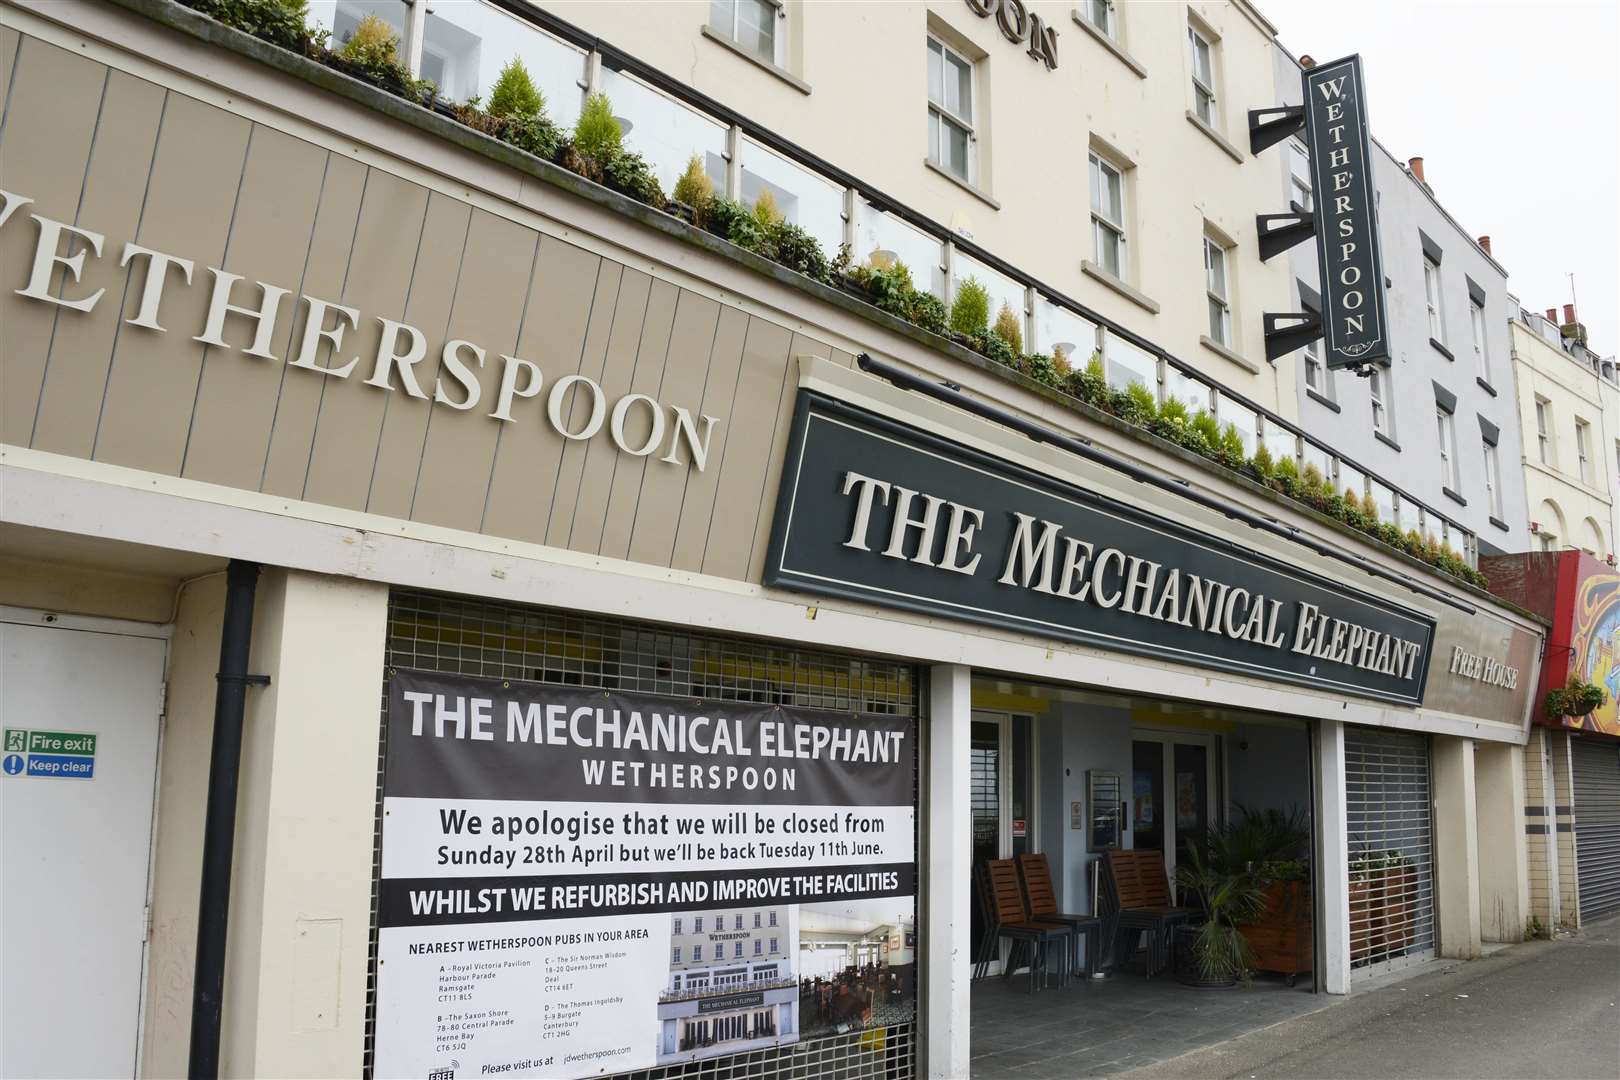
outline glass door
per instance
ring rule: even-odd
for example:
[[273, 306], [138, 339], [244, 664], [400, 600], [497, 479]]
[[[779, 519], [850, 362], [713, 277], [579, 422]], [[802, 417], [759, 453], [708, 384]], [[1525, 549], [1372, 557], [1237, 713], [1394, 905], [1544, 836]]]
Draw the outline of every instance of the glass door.
[[[974, 869], [991, 859], [1002, 859], [1037, 850], [1034, 819], [1034, 722], [1032, 716], [974, 712], [970, 734], [970, 812]], [[977, 960], [984, 940], [984, 915], [977, 895], [971, 909], [971, 955]], [[992, 961], [991, 972], [999, 970], [1000, 956]]]
[[1133, 848], [1156, 850], [1164, 854], [1166, 872], [1173, 881], [1175, 868], [1192, 842], [1206, 830], [1214, 819], [1216, 803], [1213, 767], [1216, 735], [1194, 732], [1166, 732], [1136, 731], [1132, 746], [1133, 765], [1130, 798], [1130, 822]]

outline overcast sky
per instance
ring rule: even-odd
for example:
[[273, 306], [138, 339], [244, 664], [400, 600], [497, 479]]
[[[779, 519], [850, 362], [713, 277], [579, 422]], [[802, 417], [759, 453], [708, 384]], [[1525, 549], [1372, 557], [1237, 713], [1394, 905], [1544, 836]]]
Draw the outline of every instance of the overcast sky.
[[1615, 0], [1591, 2], [1441, 2], [1425, 0], [1255, 0], [1288, 51], [1326, 61], [1357, 52], [1363, 57], [1372, 134], [1400, 160], [1423, 156], [1426, 176], [1437, 198], [1471, 236], [1491, 235], [1494, 258], [1509, 271], [1508, 288], [1532, 311], [1570, 303], [1572, 271], [1580, 320], [1587, 325], [1592, 349], [1607, 357], [1620, 345], [1620, 193], [1620, 27]]

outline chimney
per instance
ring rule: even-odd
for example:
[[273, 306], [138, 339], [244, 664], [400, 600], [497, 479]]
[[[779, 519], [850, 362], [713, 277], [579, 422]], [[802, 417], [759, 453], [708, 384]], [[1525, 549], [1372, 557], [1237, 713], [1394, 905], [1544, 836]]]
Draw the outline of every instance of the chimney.
[[1492, 255], [1491, 246], [1491, 238], [1488, 234], [1478, 238], [1477, 242], [1480, 248], [1488, 255]]
[[1556, 308], [1545, 309], [1545, 316], [1548, 322], [1557, 325], [1558, 323], [1558, 313]]
[[1409, 159], [1408, 163], [1408, 167], [1413, 176], [1421, 183], [1427, 184], [1424, 172], [1424, 159], [1420, 156]]
[[1299, 65], [1304, 70], [1309, 70], [1314, 68], [1317, 64], [1313, 57], [1308, 54], [1302, 54], [1299, 59]]
[[1564, 318], [1564, 324], [1574, 324], [1576, 321], [1574, 304], [1570, 303], [1563, 306]]

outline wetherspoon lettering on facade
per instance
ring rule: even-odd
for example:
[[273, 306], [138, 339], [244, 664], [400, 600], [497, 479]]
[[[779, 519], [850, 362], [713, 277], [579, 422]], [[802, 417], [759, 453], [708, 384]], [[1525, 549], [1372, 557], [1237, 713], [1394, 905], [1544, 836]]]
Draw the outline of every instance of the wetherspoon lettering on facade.
[[1433, 618], [1358, 591], [1226, 540], [806, 391], [801, 393], [765, 577], [767, 585], [853, 598], [1169, 660], [1256, 674], [1331, 690], [1421, 704], [1434, 632]]
[[1307, 138], [1318, 220], [1316, 235], [1322, 295], [1322, 321], [1329, 368], [1355, 367], [1391, 357], [1387, 331], [1384, 280], [1376, 215], [1376, 193], [1373, 185], [1363, 77], [1358, 55], [1308, 69], [1303, 74]]
[[[546, 382], [541, 366], [529, 359], [497, 353], [501, 374], [493, 402], [485, 400], [480, 373], [489, 357], [485, 347], [463, 338], [446, 341], [438, 351], [438, 372], [425, 388], [417, 369], [430, 355], [427, 333], [410, 324], [378, 315], [382, 334], [363, 383], [382, 392], [396, 391], [462, 413], [493, 405], [487, 416], [499, 422], [516, 423], [527, 399], [539, 398]], [[627, 393], [610, 406], [603, 386], [583, 374], [569, 374], [553, 381], [542, 410], [548, 425], [566, 440], [583, 442], [606, 430], [619, 451], [635, 456], [658, 455], [661, 462], [704, 470], [716, 418], [665, 405], [645, 394]], [[28, 281], [17, 295], [81, 313], [90, 313], [103, 299], [106, 287], [85, 295], [67, 296], [82, 278], [87, 257], [101, 258], [107, 241], [103, 234], [31, 213], [37, 225], [37, 241]], [[275, 327], [291, 290], [208, 266], [212, 281], [206, 324], [191, 340], [228, 351], [227, 318], [251, 326], [252, 340], [242, 351], [248, 357], [273, 362], [281, 360], [272, 350]], [[291, 303], [305, 307], [305, 320], [288, 367], [343, 381], [361, 373], [361, 355], [336, 363], [347, 331], [359, 331], [363, 314], [353, 307], [303, 294]], [[176, 278], [191, 287], [196, 266], [195, 261], [130, 242], [124, 244], [118, 263], [129, 271], [128, 293], [138, 298], [126, 324], [156, 333], [169, 332], [160, 320], [164, 298]], [[0, 229], [33, 198], [0, 190]], [[583, 417], [572, 407], [583, 400]], [[256, 302], [242, 295], [257, 292]]]
[[1057, 31], [1046, 23], [1042, 17], [1030, 11], [1022, 0], [966, 0], [967, 6], [976, 14], [983, 18], [993, 19], [1003, 36], [1015, 45], [1028, 44], [1027, 52], [1030, 57], [1043, 62], [1048, 71], [1057, 67]]

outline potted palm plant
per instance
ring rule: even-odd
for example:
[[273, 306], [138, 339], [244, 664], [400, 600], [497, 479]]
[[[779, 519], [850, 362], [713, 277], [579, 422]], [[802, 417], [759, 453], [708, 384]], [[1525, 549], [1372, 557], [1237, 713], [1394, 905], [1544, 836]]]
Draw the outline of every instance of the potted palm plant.
[[1188, 847], [1176, 870], [1176, 881], [1184, 896], [1194, 900], [1205, 920], [1199, 925], [1177, 927], [1174, 974], [1185, 985], [1209, 988], [1230, 987], [1247, 978], [1254, 965], [1254, 953], [1242, 929], [1265, 909], [1264, 881], [1252, 869], [1232, 859], [1232, 829], [1211, 829]]

